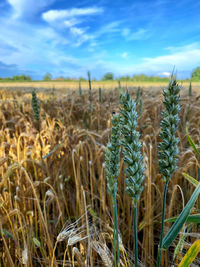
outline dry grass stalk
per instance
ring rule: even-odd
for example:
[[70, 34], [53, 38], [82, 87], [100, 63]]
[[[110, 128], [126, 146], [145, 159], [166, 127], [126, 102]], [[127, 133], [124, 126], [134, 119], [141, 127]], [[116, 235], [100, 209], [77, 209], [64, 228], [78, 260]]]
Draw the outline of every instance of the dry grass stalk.
[[72, 263], [74, 267], [74, 256], [76, 256], [78, 263], [80, 267], [84, 266], [84, 262], [81, 254], [79, 250], [75, 247], [73, 247], [72, 252]]
[[92, 245], [94, 249], [100, 256], [103, 262], [106, 267], [112, 267], [113, 265], [113, 261], [111, 257], [108, 249], [107, 246], [96, 241], [94, 241], [93, 240]]

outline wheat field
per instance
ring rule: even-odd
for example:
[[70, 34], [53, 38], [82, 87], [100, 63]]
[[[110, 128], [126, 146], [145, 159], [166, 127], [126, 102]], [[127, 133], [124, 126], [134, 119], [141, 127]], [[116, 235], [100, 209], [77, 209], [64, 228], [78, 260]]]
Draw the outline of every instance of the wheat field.
[[[0, 266], [107, 266], [113, 266], [113, 236], [112, 203], [106, 187], [105, 166], [105, 149], [110, 136], [112, 112], [119, 112], [119, 91], [116, 84], [92, 84], [92, 92], [91, 97], [86, 83], [80, 93], [76, 83], [65, 87], [63, 83], [36, 84], [31, 83], [31, 87], [36, 87], [40, 110], [40, 128], [38, 129], [34, 116], [31, 104], [31, 89], [27, 83], [11, 85], [15, 88], [7, 89], [8, 85], [4, 83], [0, 91], [0, 140], [1, 144], [0, 153], [0, 226], [1, 230], [0, 241]], [[163, 108], [162, 84], [149, 84], [145, 87], [142, 83], [142, 111], [138, 121], [138, 128], [141, 134], [142, 152], [144, 157], [145, 173], [146, 178], [143, 191], [139, 201], [138, 212], [138, 232], [139, 258], [142, 266], [155, 266], [157, 249], [159, 241], [162, 196], [164, 185], [159, 172], [157, 150], [159, 139], [161, 112]], [[185, 172], [197, 179], [199, 175], [199, 160], [189, 145], [186, 132], [186, 124], [193, 140], [198, 144], [200, 140], [200, 94], [200, 84], [194, 84], [192, 96], [188, 96], [188, 85], [183, 83], [184, 87], [181, 93], [181, 104], [180, 123], [178, 131], [180, 153], [179, 154], [178, 169], [169, 185], [166, 208], [166, 218], [170, 218], [179, 214], [191, 196], [195, 188], [181, 175]], [[130, 198], [125, 194], [125, 178], [123, 174], [124, 163], [121, 159], [117, 199], [118, 204], [120, 247], [120, 266], [134, 266], [134, 256], [132, 225], [133, 217]], [[161, 267], [177, 266], [189, 247], [199, 236], [199, 225], [193, 225], [173, 261], [174, 251], [184, 232], [184, 228], [168, 251], [163, 252]], [[122, 87], [127, 88], [135, 100], [137, 92], [137, 86], [127, 83], [122, 83]], [[198, 213], [200, 206], [197, 201], [192, 213]], [[165, 223], [164, 233], [166, 234], [172, 223]], [[198, 257], [194, 266], [200, 264]], [[101, 85], [102, 91], [98, 90]]]
[[[53, 80], [49, 81], [37, 81], [25, 82], [27, 81], [21, 82], [1, 82], [0, 85], [0, 89], [11, 88], [19, 89], [23, 88], [23, 89], [32, 87], [33, 88], [38, 88], [53, 89], [51, 88], [59, 89], [63, 89], [64, 91], [69, 90], [73, 90], [71, 89], [77, 90], [79, 86], [79, 82], [78, 80], [70, 81], [60, 81]], [[148, 89], [155, 88], [153, 89], [163, 87], [168, 85], [168, 83], [166, 82], [161, 82], [131, 81], [121, 81], [121, 86], [125, 88], [130, 87], [136, 87], [140, 86], [145, 89], [145, 88]], [[92, 81], [92, 87], [93, 89], [97, 89], [100, 87], [105, 90], [109, 89], [118, 88], [118, 81], [116, 80], [114, 81]], [[193, 90], [200, 93], [200, 82], [193, 82]], [[81, 81], [81, 87], [85, 89], [88, 89], [88, 82], [86, 81]], [[185, 87], [189, 87], [190, 82], [189, 80], [187, 81], [182, 81], [179, 83]]]

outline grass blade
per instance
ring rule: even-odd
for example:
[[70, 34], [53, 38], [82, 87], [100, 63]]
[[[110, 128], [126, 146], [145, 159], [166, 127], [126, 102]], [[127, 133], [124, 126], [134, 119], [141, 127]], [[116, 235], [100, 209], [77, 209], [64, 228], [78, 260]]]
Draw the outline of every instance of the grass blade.
[[[189, 215], [186, 221], [188, 223], [200, 223], [200, 214], [192, 214], [194, 215]], [[166, 221], [164, 222], [175, 222], [177, 220], [178, 216], [174, 217], [164, 220]]]
[[34, 243], [36, 246], [37, 247], [41, 247], [41, 243], [40, 242], [37, 238], [33, 237], [33, 239], [32, 239]]
[[174, 251], [173, 260], [174, 262], [176, 258], [180, 255], [182, 258], [182, 255], [181, 254], [184, 246], [183, 245], [184, 242], [187, 237], [187, 235], [186, 234], [190, 232], [193, 226], [192, 225], [191, 223], [188, 228], [184, 229], [184, 232], [180, 237], [179, 241]]
[[177, 236], [179, 233], [185, 222], [186, 222], [191, 210], [193, 207], [197, 199], [200, 192], [200, 183], [199, 183], [192, 195], [190, 199], [185, 207], [181, 213], [178, 217], [176, 221], [170, 229], [167, 234], [164, 238], [162, 244], [162, 248], [164, 249], [168, 249], [171, 244]]
[[196, 146], [196, 145], [193, 140], [190, 136], [188, 133], [187, 138], [190, 145], [193, 149], [197, 156], [200, 157], [200, 154]]
[[181, 262], [178, 266], [179, 267], [188, 267], [194, 260], [200, 251], [200, 239], [196, 240], [187, 252]]

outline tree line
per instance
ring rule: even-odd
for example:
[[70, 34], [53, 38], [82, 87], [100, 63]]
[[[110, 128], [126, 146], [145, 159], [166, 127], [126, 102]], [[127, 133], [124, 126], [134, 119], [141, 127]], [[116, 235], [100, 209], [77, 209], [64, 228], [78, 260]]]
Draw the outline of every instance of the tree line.
[[[99, 80], [102, 81], [112, 81], [116, 80], [125, 81], [145, 81], [149, 82], [169, 81], [169, 77], [150, 76], [143, 74], [136, 75], [130, 76], [128, 75], [115, 78], [113, 73], [112, 72], [108, 72]], [[76, 80], [83, 81], [87, 81], [87, 79], [83, 77], [76, 78], [66, 77], [61, 76], [53, 79], [52, 74], [48, 72], [49, 73], [44, 74], [43, 81], [49, 81], [53, 80], [62, 81], [72, 81]], [[4, 78], [0, 78], [0, 81], [32, 81], [32, 80], [31, 76], [22, 74], [23, 75], [14, 75], [11, 79], [11, 77]], [[192, 81], [200, 81], [200, 67], [197, 67], [192, 71], [191, 78]], [[92, 81], [96, 81], [97, 79], [92, 77]]]
[[11, 78], [12, 77], [1, 78], [0, 76], [0, 81], [32, 81], [32, 80], [31, 76], [26, 75], [22, 74], [23, 75], [15, 75]]

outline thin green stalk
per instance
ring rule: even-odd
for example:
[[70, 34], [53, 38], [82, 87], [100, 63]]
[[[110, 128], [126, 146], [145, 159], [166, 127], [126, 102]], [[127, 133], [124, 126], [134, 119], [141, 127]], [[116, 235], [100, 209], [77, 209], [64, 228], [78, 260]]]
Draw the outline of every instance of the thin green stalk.
[[122, 89], [120, 79], [118, 81], [118, 87], [119, 93], [121, 96], [122, 93]]
[[102, 90], [100, 86], [99, 88], [99, 103], [103, 102], [102, 101]]
[[118, 224], [117, 207], [117, 202], [116, 197], [117, 193], [115, 192], [114, 191], [114, 196], [112, 197], [113, 211], [114, 228], [114, 263], [115, 267], [121, 266], [120, 265], [120, 261], [119, 246], [118, 229]]
[[116, 262], [117, 266], [120, 266], [120, 260], [119, 245], [118, 229], [118, 222], [117, 207], [117, 201], [116, 197], [117, 193], [116, 191], [114, 194], [114, 228], [115, 234], [116, 250], [117, 253], [116, 258]]
[[113, 205], [113, 212], [114, 226], [114, 266], [117, 267], [117, 256], [116, 241], [116, 227], [115, 229], [116, 219], [115, 207], [115, 203], [114, 199], [112, 199]]
[[167, 193], [169, 181], [168, 180], [165, 184], [163, 196], [162, 212], [161, 228], [160, 238], [160, 242], [158, 250], [157, 260], [156, 267], [160, 267], [161, 260], [162, 254], [162, 248], [161, 250], [163, 237], [164, 227], [165, 212], [166, 200]]
[[190, 80], [190, 83], [188, 93], [189, 97], [193, 96], [192, 95], [192, 82]]
[[82, 91], [81, 84], [81, 80], [79, 78], [79, 94], [81, 98], [82, 96]]
[[138, 245], [137, 230], [137, 202], [134, 207], [134, 211], [133, 226], [134, 238], [134, 242], [135, 258], [135, 267], [138, 267]]
[[90, 111], [91, 113], [93, 108], [92, 105], [92, 91], [91, 80], [91, 76], [89, 70], [88, 72], [88, 76], [89, 90], [89, 97], [90, 107]]

